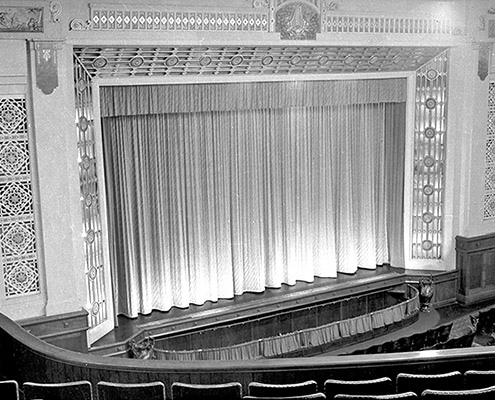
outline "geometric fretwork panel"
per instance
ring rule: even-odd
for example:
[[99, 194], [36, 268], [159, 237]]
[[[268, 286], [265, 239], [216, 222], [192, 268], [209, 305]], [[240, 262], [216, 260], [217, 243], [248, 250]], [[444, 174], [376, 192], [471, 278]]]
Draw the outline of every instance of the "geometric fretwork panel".
[[489, 82], [488, 99], [487, 133], [485, 156], [485, 195], [483, 211], [483, 219], [491, 219], [495, 218], [495, 82]]
[[485, 194], [484, 201], [484, 218], [487, 219], [495, 218], [495, 194], [491, 193], [493, 194]]
[[486, 163], [489, 164], [495, 164], [495, 137], [487, 139], [486, 146]]
[[25, 260], [11, 263], [9, 262], [4, 262], [3, 269], [5, 292], [7, 297], [32, 293], [37, 293], [40, 291], [39, 282], [39, 278], [36, 260]]
[[97, 5], [91, 5], [91, 30], [144, 31], [237, 31], [260, 31], [267, 32], [269, 23], [268, 10], [253, 12], [227, 12], [223, 11], [201, 12], [180, 11], [148, 10], [130, 10], [128, 6], [120, 5], [119, 9], [106, 9]]
[[22, 135], [26, 132], [27, 116], [25, 106], [25, 100], [21, 99], [3, 98], [0, 101], [0, 135]]
[[448, 68], [448, 52], [446, 51], [433, 59], [417, 70], [416, 79], [414, 155], [413, 200], [411, 253], [412, 259], [442, 259], [442, 246], [444, 189], [446, 124]]
[[487, 166], [485, 170], [485, 190], [487, 191], [491, 191], [495, 190], [495, 166]]
[[37, 259], [36, 237], [30, 169], [29, 137], [28, 133], [26, 101], [23, 97], [0, 98], [0, 247], [2, 259], [2, 274], [5, 297], [9, 297], [36, 293], [40, 293], [40, 280]]
[[29, 154], [27, 141], [22, 141], [4, 141], [0, 142], [0, 174], [7, 176], [25, 175], [29, 175]]
[[21, 256], [27, 253], [34, 253], [36, 250], [36, 241], [34, 225], [34, 221], [20, 221], [7, 225], [2, 225], [2, 229], [0, 239], [3, 246], [3, 257], [10, 257]]
[[93, 328], [108, 320], [108, 312], [106, 296], [104, 263], [103, 258], [103, 242], [101, 228], [101, 219], [99, 201], [98, 179], [95, 154], [95, 133], [93, 119], [93, 101], [91, 83], [91, 78], [76, 58], [74, 62], [76, 113], [76, 132], [78, 136], [79, 168], [81, 203], [83, 222], [83, 230], [85, 258], [85, 270], [89, 307], [90, 327]]

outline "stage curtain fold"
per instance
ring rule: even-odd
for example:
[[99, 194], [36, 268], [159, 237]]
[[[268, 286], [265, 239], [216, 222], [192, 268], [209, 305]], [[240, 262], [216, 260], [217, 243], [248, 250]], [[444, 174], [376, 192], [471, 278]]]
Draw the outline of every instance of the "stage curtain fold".
[[[298, 280], [312, 282], [315, 277], [335, 277], [337, 272], [354, 273], [358, 267], [370, 269], [390, 261], [390, 234], [402, 218], [402, 188], [393, 187], [399, 180], [388, 182], [390, 176], [403, 173], [403, 160], [395, 156], [403, 142], [388, 136], [403, 135], [403, 121], [395, 113], [405, 110], [404, 103], [366, 103], [360, 104], [251, 109], [124, 115], [102, 118], [102, 122], [111, 260], [118, 313], [134, 317], [156, 309], [165, 311], [173, 307], [186, 307], [250, 292], [262, 292], [267, 287], [279, 287], [283, 284], [295, 284]], [[112, 87], [110, 93], [128, 104], [134, 101], [138, 110], [145, 103], [156, 105], [157, 99], [128, 98], [128, 88]], [[309, 95], [310, 90], [324, 91], [313, 83], [297, 82], [295, 94], [304, 98], [326, 98], [323, 93]], [[283, 101], [277, 97], [286, 92], [271, 87], [275, 105]], [[349, 98], [358, 98], [354, 82], [349, 88]], [[388, 93], [396, 93], [403, 83], [396, 83]], [[392, 114], [395, 121], [391, 128], [386, 125]], [[369, 94], [363, 98], [375, 98]]]

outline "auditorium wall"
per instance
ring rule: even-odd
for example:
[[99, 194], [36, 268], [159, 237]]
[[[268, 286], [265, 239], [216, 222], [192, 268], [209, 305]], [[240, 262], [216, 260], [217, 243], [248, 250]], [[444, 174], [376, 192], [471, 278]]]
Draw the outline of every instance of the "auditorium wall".
[[[450, 46], [449, 99], [447, 122], [443, 240], [444, 248], [442, 268], [448, 271], [455, 269], [455, 235], [471, 236], [494, 232], [495, 219], [486, 215], [487, 184], [484, 171], [491, 171], [487, 162], [487, 137], [488, 91], [490, 79], [495, 79], [495, 69], [483, 81], [479, 76], [480, 43], [491, 43], [488, 34], [493, 4], [489, 1], [447, 1], [387, 0], [381, 1], [349, 0], [325, 1], [329, 12], [356, 15], [397, 16], [434, 15], [452, 20], [458, 31], [449, 36], [432, 38], [423, 34], [359, 33], [318, 34], [315, 40], [280, 40], [280, 33], [236, 30], [227, 32], [215, 31], [92, 30], [88, 3], [79, 0], [51, 1], [6, 0], [1, 7], [43, 7], [43, 32], [0, 32], [0, 51], [3, 61], [0, 65], [0, 98], [16, 95], [25, 96], [29, 138], [29, 157], [35, 233], [30, 243], [35, 243], [36, 262], [12, 275], [7, 268], [7, 258], [3, 257], [2, 286], [0, 293], [0, 310], [15, 319], [57, 315], [90, 309], [87, 298], [86, 269], [80, 193], [78, 149], [75, 120], [72, 45], [189, 44], [194, 45], [217, 44], [258, 45], [263, 44], [304, 45], [340, 45], [373, 46], [384, 44], [391, 46]], [[91, 3], [156, 9], [170, 8], [174, 10], [252, 12], [255, 7], [266, 7], [270, 0], [221, 0], [206, 2], [198, 0], [129, 2], [106, 0]], [[39, 80], [36, 76], [36, 60], [40, 55], [36, 50], [37, 44], [44, 44], [57, 58], [58, 86], [48, 95], [38, 87]], [[417, 268], [427, 270], [440, 268], [426, 261]], [[27, 289], [21, 285], [24, 278], [36, 281], [34, 286]], [[12, 296], [6, 291], [7, 278], [14, 286]], [[23, 253], [13, 261], [22, 262]], [[495, 200], [492, 207], [495, 218]]]

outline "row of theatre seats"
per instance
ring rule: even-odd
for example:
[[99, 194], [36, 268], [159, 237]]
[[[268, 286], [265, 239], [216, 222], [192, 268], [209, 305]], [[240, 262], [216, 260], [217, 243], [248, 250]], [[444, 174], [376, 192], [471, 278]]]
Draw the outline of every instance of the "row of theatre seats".
[[415, 333], [409, 336], [379, 344], [374, 345], [364, 349], [359, 349], [343, 355], [376, 354], [428, 350], [433, 350], [471, 347], [476, 336], [478, 345], [495, 345], [495, 307], [491, 307], [469, 316], [471, 321], [470, 328], [466, 327], [466, 331], [461, 334], [451, 335], [453, 323], [444, 324], [428, 330], [424, 332]]
[[[205, 385], [174, 382], [171, 386], [172, 400], [330, 400], [388, 400], [421, 398], [425, 400], [460, 398], [479, 399], [495, 399], [495, 386], [489, 386], [494, 384], [495, 371], [479, 371], [469, 370], [463, 374], [457, 371], [441, 374], [430, 374], [426, 375], [399, 373], [394, 381], [388, 377], [367, 380], [353, 381], [330, 379], [325, 381], [320, 392], [317, 382], [312, 380], [299, 383], [283, 384], [274, 384], [251, 382], [248, 386], [248, 394], [243, 396], [241, 383], [237, 382]], [[89, 400], [93, 400], [93, 388], [90, 382], [84, 381], [65, 383], [39, 383], [25, 382], [20, 390], [16, 381], [0, 381], [0, 393], [3, 400]], [[161, 382], [137, 383], [123, 383], [97, 382], [95, 394], [98, 400], [165, 400], [165, 385]]]
[[406, 337], [371, 346], [365, 349], [358, 349], [349, 354], [355, 355], [362, 354], [372, 354], [400, 352], [445, 349], [471, 347], [477, 331], [471, 331], [458, 337], [449, 337], [453, 323], [450, 324], [442, 325], [424, 332], [416, 333]]

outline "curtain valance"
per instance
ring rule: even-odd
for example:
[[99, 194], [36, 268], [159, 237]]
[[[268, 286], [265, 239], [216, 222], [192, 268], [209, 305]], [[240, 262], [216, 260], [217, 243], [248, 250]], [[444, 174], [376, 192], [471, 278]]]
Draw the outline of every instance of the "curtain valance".
[[405, 78], [329, 81], [305, 81], [221, 83], [123, 86], [105, 86], [101, 88], [101, 116], [105, 117], [156, 114], [219, 111], [228, 111], [248, 109], [277, 109], [281, 108], [331, 106], [382, 103], [397, 103], [406, 101], [407, 83]]

